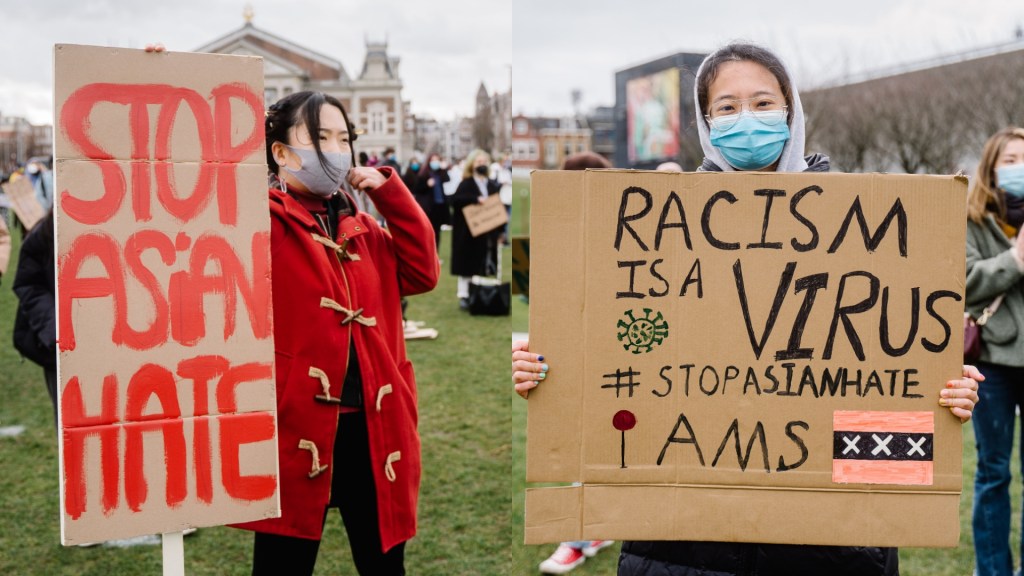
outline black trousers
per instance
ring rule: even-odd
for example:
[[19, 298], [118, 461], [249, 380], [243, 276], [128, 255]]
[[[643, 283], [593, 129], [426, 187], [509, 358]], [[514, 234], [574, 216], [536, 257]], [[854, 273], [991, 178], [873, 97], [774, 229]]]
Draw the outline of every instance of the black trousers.
[[59, 399], [59, 395], [57, 381], [57, 375], [56, 366], [52, 367], [44, 367], [44, 374], [47, 390], [50, 397], [53, 409], [54, 423], [56, 429], [58, 425], [58, 411], [57, 404]]
[[[369, 455], [368, 436], [364, 412], [340, 414], [333, 464], [342, 462], [333, 470], [331, 500], [324, 512], [324, 520], [331, 506], [339, 509], [349, 540], [355, 566], [360, 575], [404, 576], [404, 543], [395, 546], [386, 553], [382, 553], [377, 516], [376, 494]], [[256, 532], [254, 537], [253, 576], [312, 575], [321, 541]]]
[[451, 217], [451, 210], [448, 204], [443, 202], [439, 204], [435, 203], [430, 204], [428, 210], [426, 210], [429, 221], [430, 220], [435, 236], [436, 247], [440, 249], [441, 235], [441, 229], [442, 225], [450, 223]]

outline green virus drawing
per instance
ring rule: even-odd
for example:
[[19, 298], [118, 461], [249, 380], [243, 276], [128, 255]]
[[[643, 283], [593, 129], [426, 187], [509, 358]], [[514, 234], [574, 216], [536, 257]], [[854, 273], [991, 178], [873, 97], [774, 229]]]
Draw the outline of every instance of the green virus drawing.
[[668, 336], [668, 323], [664, 319], [662, 314], [658, 312], [652, 317], [653, 309], [643, 308], [644, 316], [637, 318], [631, 309], [624, 312], [626, 319], [619, 319], [617, 326], [622, 329], [617, 335], [618, 340], [622, 342], [625, 350], [638, 354], [651, 351], [655, 345], [661, 344]]

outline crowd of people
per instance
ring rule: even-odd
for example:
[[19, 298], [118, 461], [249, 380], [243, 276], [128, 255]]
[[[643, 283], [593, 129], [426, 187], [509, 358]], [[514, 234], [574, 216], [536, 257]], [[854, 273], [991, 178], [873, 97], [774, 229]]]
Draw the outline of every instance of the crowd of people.
[[450, 274], [457, 277], [456, 296], [460, 310], [469, 310], [470, 280], [475, 276], [495, 277], [499, 271], [500, 247], [510, 245], [508, 224], [477, 236], [471, 235], [463, 210], [467, 206], [484, 202], [489, 196], [498, 195], [508, 214], [511, 215], [512, 193], [511, 156], [507, 154], [494, 158], [484, 150], [474, 149], [463, 159], [447, 160], [435, 152], [424, 155], [415, 152], [402, 166], [393, 148], [386, 148], [381, 155], [361, 153], [359, 158], [360, 166], [388, 166], [397, 172], [431, 223], [436, 245], [440, 249], [443, 230], [451, 230]]
[[[466, 309], [471, 277], [497, 274], [501, 246], [509, 241], [507, 227], [472, 236], [462, 210], [498, 194], [508, 209], [511, 203], [511, 161], [477, 149], [458, 162], [430, 152], [399, 159], [392, 148], [372, 154], [356, 153], [356, 131], [341, 101], [320, 92], [296, 92], [269, 106], [265, 125], [270, 207], [276, 353], [290, 359], [291, 369], [277, 371], [281, 517], [238, 526], [253, 531], [253, 574], [313, 574], [327, 510], [340, 509], [359, 574], [405, 574], [404, 545], [415, 534], [420, 471], [415, 378], [403, 345], [402, 297], [434, 289], [444, 264], [438, 256], [443, 232], [451, 229], [450, 274], [457, 277], [455, 298]], [[986, 345], [976, 366], [965, 365], [961, 376], [944, 383], [937, 401], [962, 422], [972, 421], [979, 449], [972, 518], [978, 576], [1011, 576], [1014, 562], [1010, 544], [1010, 463], [1017, 418], [1024, 396], [1024, 290], [1024, 128], [1009, 127], [994, 134], [985, 145], [968, 193], [966, 306], [969, 312], [988, 317], [981, 334]], [[804, 147], [805, 118], [799, 94], [785, 66], [769, 49], [736, 42], [711, 53], [697, 71], [693, 98], [697, 130], [704, 156], [696, 171], [827, 172], [831, 161], [825, 154], [807, 154]], [[726, 542], [626, 541], [619, 552], [619, 574], [710, 576], [765, 574], [898, 575], [899, 556], [895, 548], [788, 545]], [[20, 300], [13, 340], [21, 354], [40, 365], [57, 418], [52, 172], [46, 160], [33, 160], [9, 178], [29, 178], [47, 215], [23, 240], [12, 288]], [[550, 363], [525, 340], [512, 345], [513, 389], [523, 398], [544, 382]], [[562, 543], [538, 570], [554, 574], [567, 573], [614, 543], [599, 540]], [[566, 158], [563, 169], [610, 168], [611, 164], [598, 154], [584, 153]], [[354, 321], [337, 323], [334, 312], [316, 304], [325, 293]], [[308, 393], [308, 373], [315, 366], [322, 375], [324, 398]], [[319, 458], [310, 473], [309, 459], [296, 453], [304, 441], [317, 446]], [[0, 225], [0, 281], [6, 281], [6, 235]], [[678, 164], [666, 163], [660, 169], [683, 170]]]

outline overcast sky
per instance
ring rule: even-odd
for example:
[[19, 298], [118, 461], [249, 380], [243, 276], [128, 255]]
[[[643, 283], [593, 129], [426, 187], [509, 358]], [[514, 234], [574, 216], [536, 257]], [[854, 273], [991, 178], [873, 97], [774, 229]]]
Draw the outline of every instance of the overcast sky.
[[856, 0], [852, 2], [777, 0], [773, 2], [742, 0], [709, 1], [677, 0], [516, 0], [513, 12], [514, 54], [512, 59], [514, 80], [513, 111], [532, 115], [542, 113], [554, 115], [572, 112], [571, 90], [582, 90], [582, 111], [599, 104], [614, 105], [614, 72], [675, 52], [706, 53], [733, 40], [749, 40], [771, 48], [784, 59], [800, 88], [823, 84], [845, 74], [885, 67], [1013, 40], [1015, 28], [1024, 24], [1024, 0]]
[[0, 114], [26, 116], [35, 123], [52, 123], [52, 47], [57, 42], [139, 48], [158, 41], [170, 50], [191, 51], [236, 29], [244, 23], [242, 12], [248, 1], [256, 14], [252, 24], [276, 35], [341, 61], [351, 77], [359, 76], [365, 55], [365, 39], [388, 40], [390, 55], [401, 57], [401, 75], [404, 82], [403, 98], [412, 102], [413, 113], [432, 115], [440, 119], [473, 114], [478, 86], [482, 80], [490, 92], [509, 90], [512, 47], [512, 0], [431, 0], [427, 3], [398, 0], [172, 0], [157, 2], [135, 0], [0, 0], [3, 33], [0, 60]]

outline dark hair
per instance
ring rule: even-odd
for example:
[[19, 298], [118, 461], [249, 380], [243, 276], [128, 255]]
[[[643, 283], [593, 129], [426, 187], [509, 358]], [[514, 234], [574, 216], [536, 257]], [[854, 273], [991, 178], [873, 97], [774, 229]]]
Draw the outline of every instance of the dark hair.
[[303, 124], [307, 127], [315, 150], [323, 168], [329, 172], [335, 170], [327, 161], [321, 150], [318, 134], [320, 129], [320, 110], [324, 104], [330, 104], [340, 110], [349, 133], [350, 151], [352, 155], [352, 166], [356, 166], [354, 144], [356, 137], [354, 126], [349, 120], [346, 110], [340, 101], [333, 96], [321, 92], [304, 91], [294, 93], [279, 100], [267, 109], [265, 121], [266, 149], [268, 168], [272, 174], [277, 174], [280, 168], [273, 156], [272, 145], [275, 141], [288, 145], [288, 132], [292, 127]]
[[589, 168], [600, 169], [612, 168], [612, 164], [607, 159], [600, 155], [591, 151], [587, 151], [571, 155], [565, 158], [562, 168], [564, 170], [584, 170]]
[[774, 75], [782, 89], [783, 95], [788, 106], [787, 121], [791, 120], [793, 112], [792, 107], [792, 88], [790, 79], [784, 65], [778, 57], [766, 49], [756, 45], [743, 43], [731, 43], [717, 51], [706, 59], [701, 70], [701, 74], [697, 79], [697, 96], [702, 116], [708, 113], [708, 101], [710, 84], [715, 80], [721, 65], [727, 62], [737, 62], [748, 61], [761, 65]]

